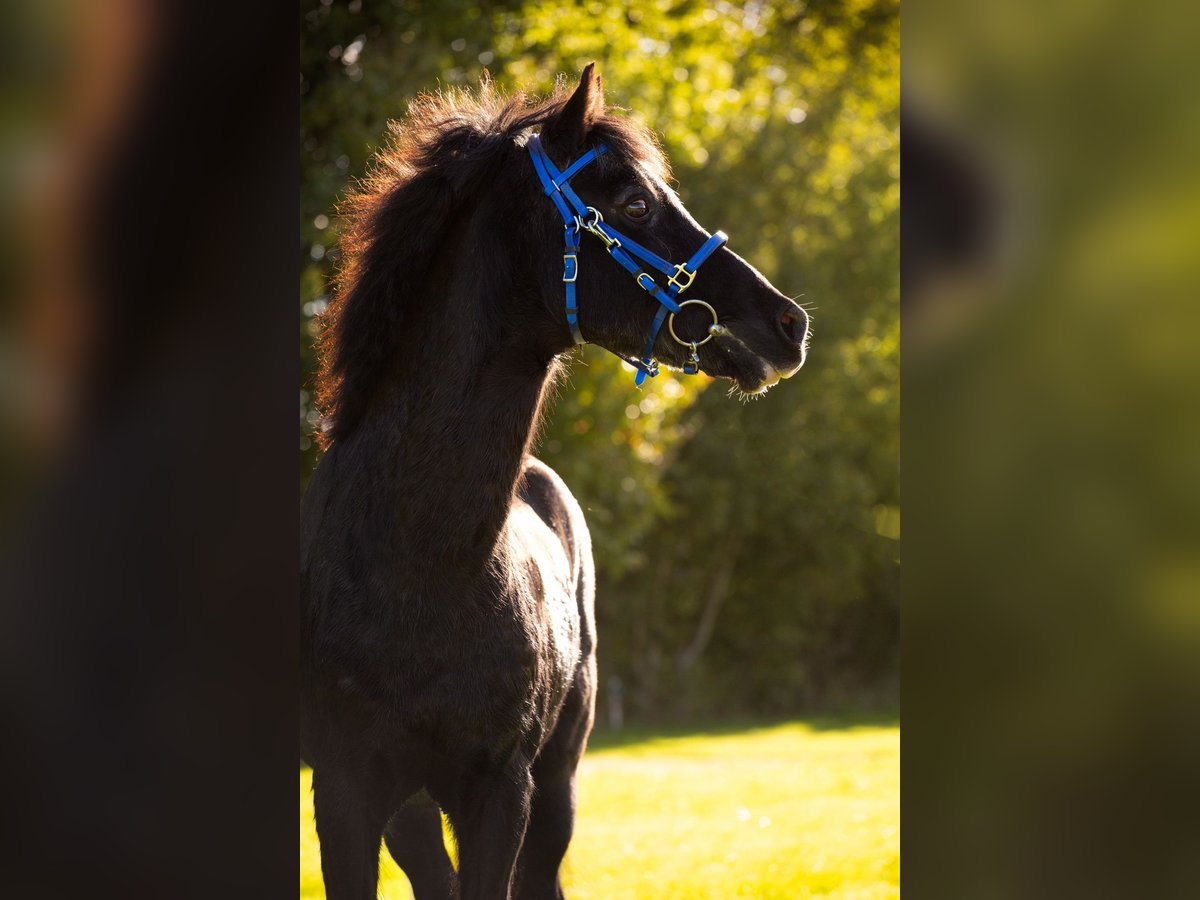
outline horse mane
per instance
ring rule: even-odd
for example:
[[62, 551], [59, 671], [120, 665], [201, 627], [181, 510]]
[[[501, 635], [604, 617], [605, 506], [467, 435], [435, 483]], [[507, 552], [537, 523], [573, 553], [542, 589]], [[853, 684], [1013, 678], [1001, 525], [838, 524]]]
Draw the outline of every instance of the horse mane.
[[[458, 89], [419, 95], [410, 105], [402, 122], [388, 122], [392, 140], [376, 153], [368, 174], [336, 209], [344, 224], [339, 241], [341, 260], [332, 301], [319, 318], [317, 398], [323, 421], [318, 440], [324, 448], [347, 436], [361, 420], [390, 367], [403, 333], [407, 305], [420, 295], [432, 268], [435, 251], [453, 222], [454, 214], [493, 174], [506, 146], [524, 130], [534, 126], [550, 127], [570, 98], [561, 81], [552, 97], [532, 102], [525, 94], [501, 95], [486, 78], [478, 90]], [[666, 179], [670, 169], [652, 132], [632, 119], [607, 112], [595, 122], [591, 134], [608, 144], [613, 157], [640, 164]]]

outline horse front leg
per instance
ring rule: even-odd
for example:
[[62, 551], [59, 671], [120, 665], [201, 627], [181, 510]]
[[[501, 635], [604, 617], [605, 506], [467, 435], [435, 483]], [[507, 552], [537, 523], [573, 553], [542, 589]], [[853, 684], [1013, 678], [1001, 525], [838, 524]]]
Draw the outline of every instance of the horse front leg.
[[395, 813], [385, 828], [385, 842], [389, 852], [408, 878], [416, 900], [454, 900], [458, 895], [457, 876], [445, 849], [440, 810], [425, 791], [413, 797]]
[[520, 900], [563, 900], [564, 895], [559, 876], [559, 870], [572, 836], [575, 816], [575, 781], [573, 768], [567, 764], [547, 767], [539, 766], [534, 770], [535, 786], [528, 829], [519, 859], [516, 897]]
[[461, 900], [511, 900], [515, 866], [528, 825], [533, 784], [528, 762], [523, 762], [506, 770], [475, 779], [461, 795], [456, 815], [452, 811], [451, 820], [459, 846], [459, 879]]
[[327, 900], [377, 900], [378, 866], [381, 836], [388, 817], [386, 799], [391, 793], [386, 785], [366, 771], [332, 767], [327, 764], [313, 770], [314, 811], [320, 847], [321, 865]]

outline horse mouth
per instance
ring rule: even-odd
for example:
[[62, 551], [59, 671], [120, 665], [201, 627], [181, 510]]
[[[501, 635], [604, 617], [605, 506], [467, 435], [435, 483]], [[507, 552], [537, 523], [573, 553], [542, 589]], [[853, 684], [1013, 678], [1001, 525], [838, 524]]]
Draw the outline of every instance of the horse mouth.
[[740, 372], [734, 375], [732, 379], [743, 394], [754, 396], [764, 394], [781, 381], [787, 379], [798, 370], [799, 366], [788, 372], [783, 372], [767, 361], [759, 358], [760, 369], [758, 373]]
[[755, 383], [748, 383], [741, 378], [735, 379], [740, 389], [747, 394], [764, 394], [772, 387], [780, 382], [784, 376], [772, 365], [764, 362], [765, 370], [763, 376]]
[[799, 360], [792, 365], [783, 367], [768, 360], [753, 350], [733, 332], [727, 330], [712, 342], [713, 348], [710, 362], [702, 360], [702, 369], [716, 377], [724, 377], [733, 381], [742, 394], [752, 396], [763, 395], [772, 387], [796, 374], [804, 364], [806, 354], [802, 348]]

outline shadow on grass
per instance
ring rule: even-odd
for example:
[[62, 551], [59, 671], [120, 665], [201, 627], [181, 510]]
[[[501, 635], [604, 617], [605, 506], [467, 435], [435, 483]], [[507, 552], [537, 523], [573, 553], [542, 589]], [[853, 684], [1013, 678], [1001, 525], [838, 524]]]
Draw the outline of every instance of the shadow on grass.
[[851, 731], [862, 729], [898, 727], [901, 722], [897, 711], [872, 711], [798, 718], [751, 718], [664, 724], [634, 724], [618, 731], [598, 726], [593, 731], [588, 744], [588, 752], [627, 748], [636, 745], [665, 739], [746, 735], [787, 726], [800, 725], [814, 732]]

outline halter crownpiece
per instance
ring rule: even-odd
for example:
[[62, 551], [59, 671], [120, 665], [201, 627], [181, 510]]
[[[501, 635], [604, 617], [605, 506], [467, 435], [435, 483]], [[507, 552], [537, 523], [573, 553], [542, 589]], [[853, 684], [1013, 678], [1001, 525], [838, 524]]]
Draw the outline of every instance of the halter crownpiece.
[[[637, 369], [635, 384], [640, 387], [647, 378], [657, 376], [659, 368], [654, 356], [654, 345], [664, 323], [669, 320], [669, 333], [678, 343], [691, 348], [691, 355], [682, 370], [688, 375], [699, 372], [698, 347], [710, 340], [719, 327], [715, 310], [702, 300], [691, 299], [681, 302], [675, 299], [692, 285], [701, 264], [729, 240], [723, 232], [717, 230], [686, 263], [672, 264], [606, 224], [598, 210], [584, 203], [569, 185], [571, 177], [609, 150], [603, 143], [587, 151], [559, 172], [536, 134], [528, 142], [529, 152], [545, 193], [554, 203], [564, 223], [564, 274], [566, 319], [576, 344], [586, 343], [579, 326], [576, 287], [581, 230], [600, 238], [610, 256], [634, 277], [638, 285], [651, 294], [660, 305], [650, 328], [641, 359], [613, 353]], [[685, 305], [698, 304], [707, 309], [714, 320], [707, 336], [701, 341], [683, 341], [674, 330], [674, 317]], [[664, 290], [637, 260], [666, 276], [668, 288]]]

